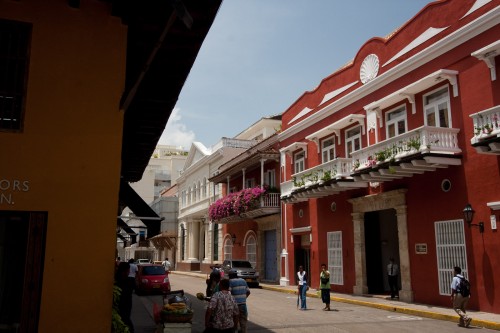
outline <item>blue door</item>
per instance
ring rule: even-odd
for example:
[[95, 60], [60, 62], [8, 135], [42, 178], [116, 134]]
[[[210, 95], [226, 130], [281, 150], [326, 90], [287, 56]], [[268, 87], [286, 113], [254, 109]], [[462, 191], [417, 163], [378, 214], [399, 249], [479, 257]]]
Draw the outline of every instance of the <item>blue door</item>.
[[277, 269], [276, 246], [276, 233], [275, 229], [270, 231], [265, 231], [265, 280], [276, 281], [277, 277]]

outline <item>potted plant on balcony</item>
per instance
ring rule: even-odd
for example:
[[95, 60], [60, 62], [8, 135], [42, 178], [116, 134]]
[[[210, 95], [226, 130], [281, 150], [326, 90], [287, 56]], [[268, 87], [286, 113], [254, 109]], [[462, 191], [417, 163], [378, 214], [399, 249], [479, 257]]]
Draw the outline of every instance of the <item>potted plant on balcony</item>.
[[331, 180], [332, 176], [332, 172], [331, 170], [327, 170], [325, 171], [324, 171], [322, 176], [321, 179], [320, 183], [323, 183], [327, 181]]

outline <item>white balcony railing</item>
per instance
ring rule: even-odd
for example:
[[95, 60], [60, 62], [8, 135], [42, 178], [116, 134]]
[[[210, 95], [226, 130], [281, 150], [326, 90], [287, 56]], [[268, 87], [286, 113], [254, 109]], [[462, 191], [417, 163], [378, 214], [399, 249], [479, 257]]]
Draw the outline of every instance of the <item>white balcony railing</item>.
[[295, 190], [301, 188], [305, 188], [333, 179], [351, 179], [350, 174], [353, 167], [352, 164], [353, 159], [347, 158], [336, 158], [336, 159], [329, 161], [298, 173], [292, 174], [292, 179], [280, 184], [281, 192], [281, 196], [287, 196]]
[[261, 197], [261, 206], [262, 208], [273, 207], [280, 207], [280, 193], [267, 193]]
[[426, 126], [421, 127], [398, 136], [370, 146], [352, 153], [353, 163], [352, 173], [378, 164], [391, 161], [398, 161], [405, 157], [420, 153], [454, 154], [462, 152], [458, 146], [457, 135], [460, 129], [452, 128], [446, 128]]
[[473, 136], [471, 140], [471, 144], [474, 144], [480, 141], [491, 137], [500, 135], [500, 105], [491, 108], [471, 115], [470, 116], [473, 120], [474, 127], [474, 131]]

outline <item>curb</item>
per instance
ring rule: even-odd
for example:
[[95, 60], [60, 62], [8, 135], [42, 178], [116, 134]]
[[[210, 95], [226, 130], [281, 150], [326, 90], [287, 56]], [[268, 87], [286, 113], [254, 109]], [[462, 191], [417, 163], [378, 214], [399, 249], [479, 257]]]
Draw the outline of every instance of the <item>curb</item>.
[[[392, 312], [401, 313], [439, 320], [443, 320], [453, 322], [457, 322], [457, 315], [450, 315], [427, 311], [419, 310], [398, 306], [389, 305], [350, 299], [340, 297], [332, 296], [331, 299], [333, 301], [375, 308]], [[471, 323], [475, 326], [496, 330], [500, 330], [500, 323], [477, 319], [473, 319]], [[263, 289], [275, 291], [291, 294], [296, 294], [296, 291], [288, 289], [279, 288], [266, 285], [261, 285], [262, 290]], [[305, 294], [309, 297], [320, 298], [317, 292], [309, 292]]]

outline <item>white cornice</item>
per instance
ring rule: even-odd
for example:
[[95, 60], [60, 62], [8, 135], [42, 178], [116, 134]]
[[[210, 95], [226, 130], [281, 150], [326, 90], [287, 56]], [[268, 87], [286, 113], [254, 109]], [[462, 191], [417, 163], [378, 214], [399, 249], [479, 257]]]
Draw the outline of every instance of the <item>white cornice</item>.
[[351, 92], [326, 106], [310, 116], [287, 129], [279, 134], [279, 140], [282, 141], [310, 127], [310, 126], [323, 120], [332, 114], [350, 105], [356, 101], [376, 91], [436, 58], [500, 23], [500, 6], [497, 7], [488, 12], [454, 32], [426, 48], [405, 61], [384, 73], [368, 83]]

